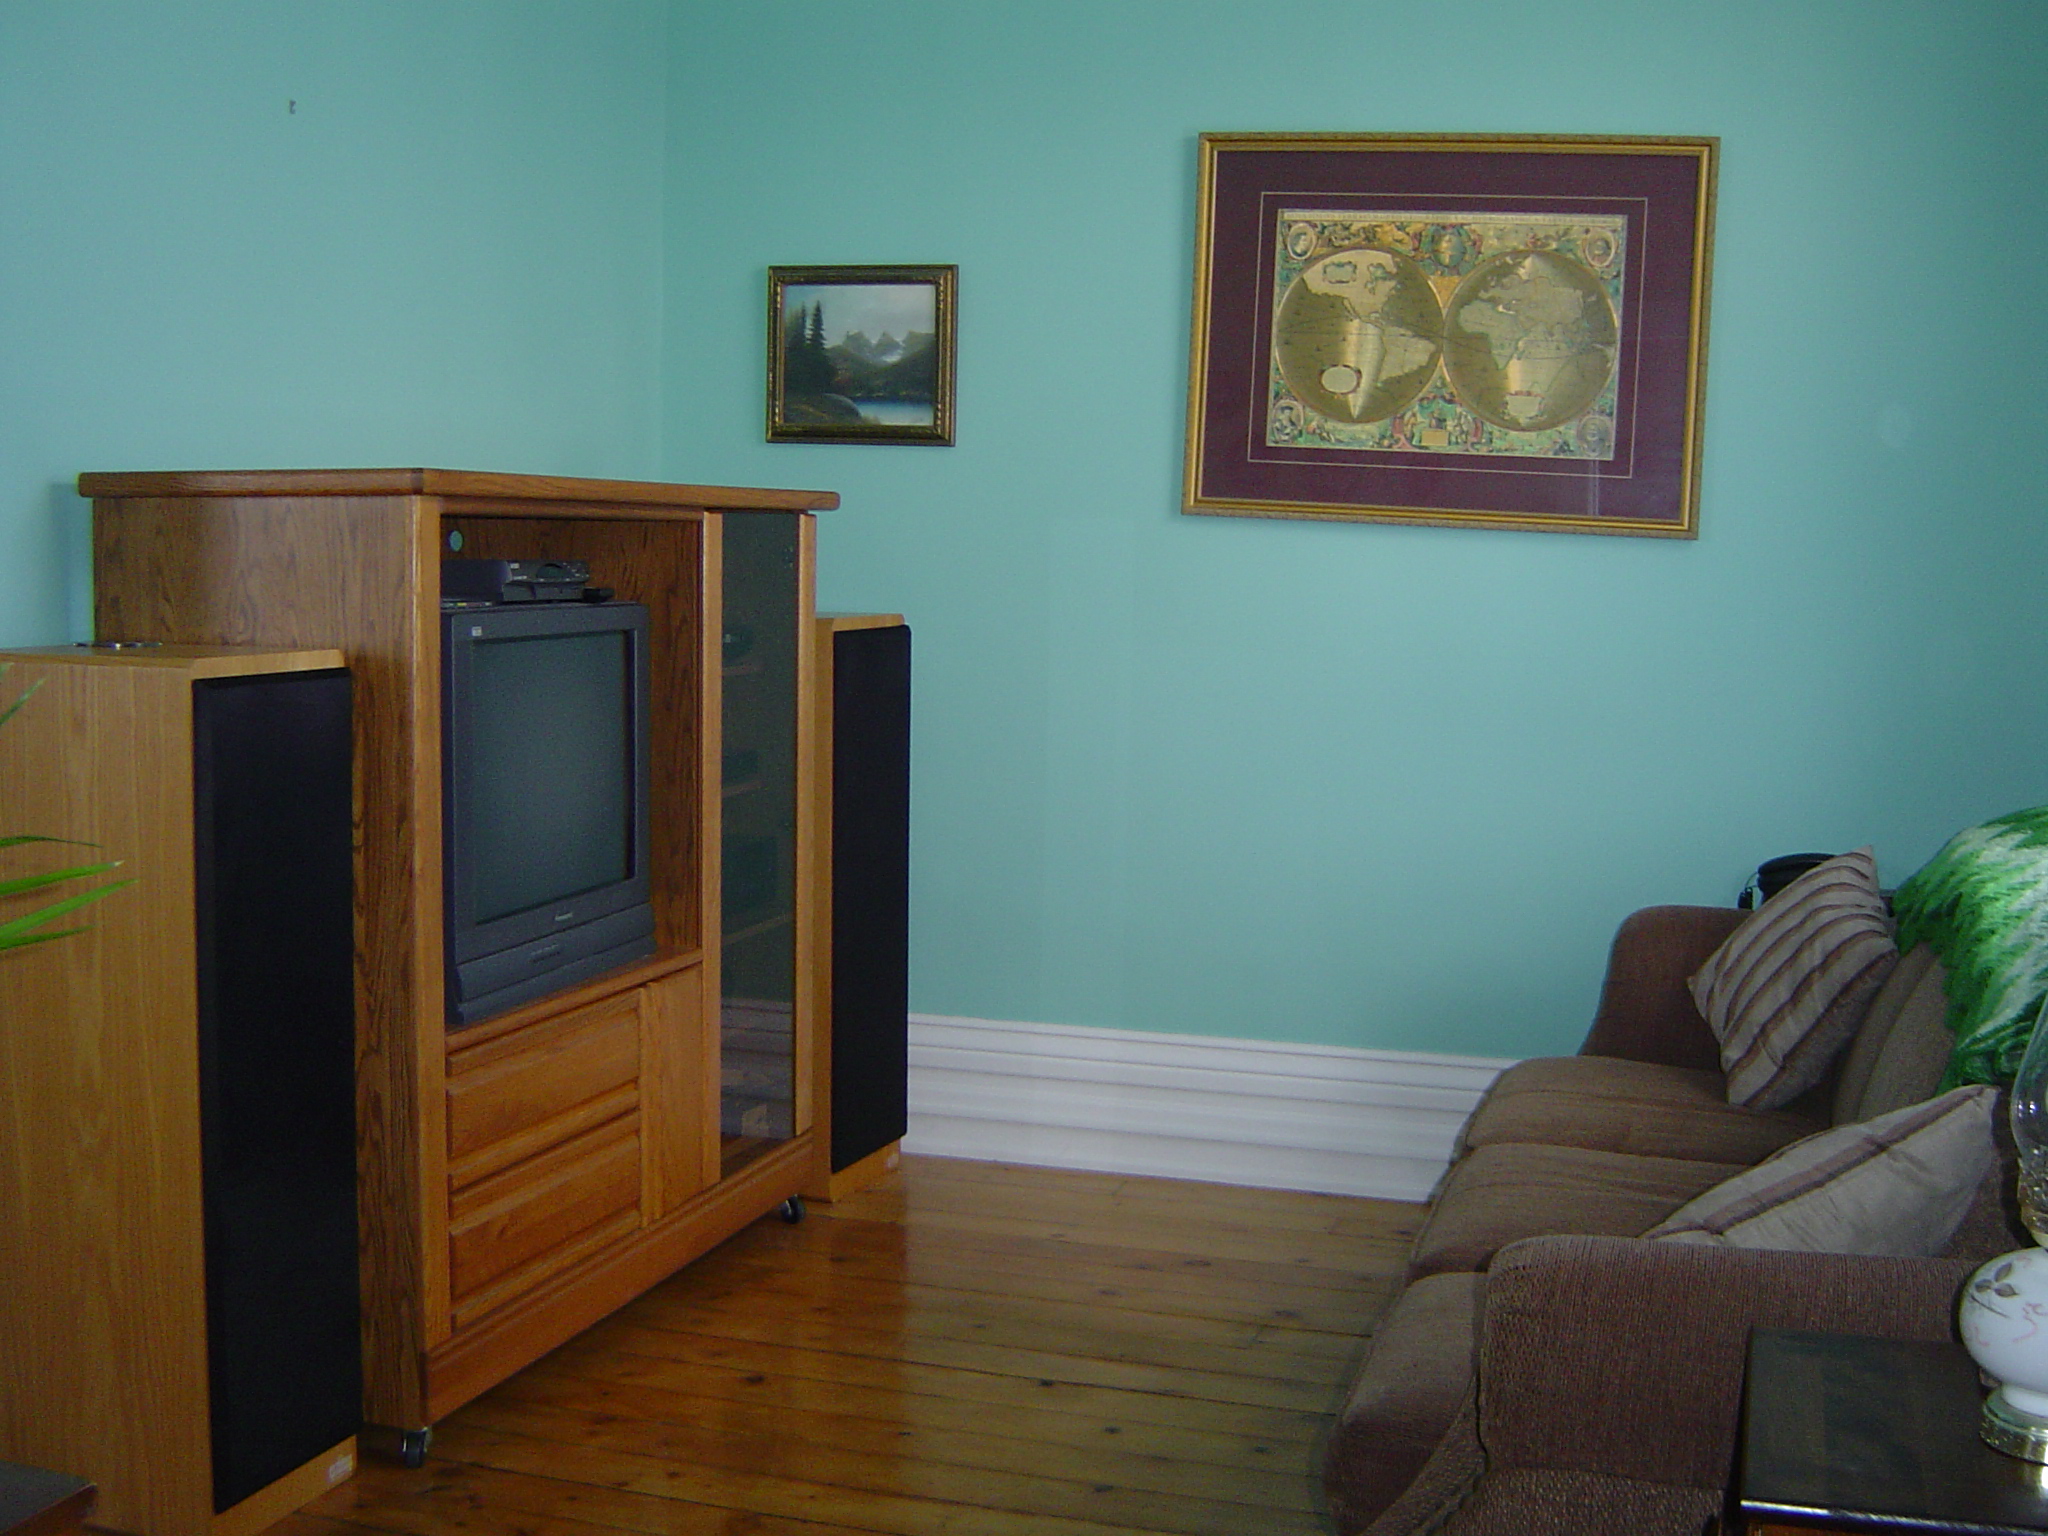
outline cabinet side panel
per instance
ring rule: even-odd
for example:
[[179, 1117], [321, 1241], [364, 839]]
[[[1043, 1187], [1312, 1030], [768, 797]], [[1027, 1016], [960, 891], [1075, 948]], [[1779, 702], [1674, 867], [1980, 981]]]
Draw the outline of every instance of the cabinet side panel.
[[[91, 841], [95, 849], [24, 847], [8, 854], [8, 872], [118, 859], [135, 883], [77, 914], [87, 931], [0, 956], [0, 1343], [0, 1456], [89, 1478], [100, 1484], [96, 1523], [160, 1535], [203, 1532], [211, 1513], [193, 942], [188, 678], [181, 670], [19, 663], [0, 682], [6, 699], [40, 679], [43, 685], [0, 736], [0, 829]], [[0, 900], [0, 920], [43, 905], [48, 891]]]
[[645, 1032], [643, 1092], [647, 1110], [646, 1167], [647, 1218], [656, 1221], [703, 1191], [717, 1148], [704, 1112], [703, 1082], [717, 1079], [717, 1062], [706, 1057], [704, 970], [694, 965], [641, 988], [642, 1025]]
[[424, 1352], [448, 1332], [440, 916], [439, 677], [432, 638], [439, 593], [433, 575], [434, 516], [414, 497], [104, 499], [95, 504], [95, 621], [100, 638], [340, 647], [354, 675], [357, 1022], [357, 1120], [366, 1416], [373, 1422], [413, 1427], [424, 1424]]
[[[725, 747], [723, 658], [727, 619], [724, 603], [725, 557], [724, 519], [718, 516], [705, 522], [698, 595], [705, 617], [699, 640], [701, 727], [699, 781], [706, 786], [720, 782]], [[696, 1086], [703, 1134], [699, 1186], [708, 1190], [719, 1181], [723, 1162], [720, 1134], [723, 1063], [718, 1001], [724, 993], [721, 935], [707, 932], [701, 973], [697, 1055], [706, 1066]], [[720, 798], [707, 792], [700, 796], [696, 824], [703, 854], [697, 874], [700, 910], [707, 915], [720, 913], [723, 905], [724, 821]]]

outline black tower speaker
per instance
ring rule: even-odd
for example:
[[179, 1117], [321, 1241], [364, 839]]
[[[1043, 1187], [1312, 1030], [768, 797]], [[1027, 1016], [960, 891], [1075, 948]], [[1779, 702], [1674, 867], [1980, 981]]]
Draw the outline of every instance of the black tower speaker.
[[908, 911], [909, 907], [909, 752], [911, 635], [907, 625], [839, 630], [834, 636], [832, 674], [831, 1170], [838, 1173], [903, 1137], [907, 1122]]
[[361, 1393], [357, 1257], [350, 677], [345, 670], [321, 670], [202, 680], [193, 686], [201, 1142], [214, 1504], [224, 1511], [357, 1431]]

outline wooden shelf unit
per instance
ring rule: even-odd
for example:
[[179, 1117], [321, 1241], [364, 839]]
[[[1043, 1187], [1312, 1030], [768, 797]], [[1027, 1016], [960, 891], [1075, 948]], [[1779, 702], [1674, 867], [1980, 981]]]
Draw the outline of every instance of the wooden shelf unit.
[[[837, 506], [836, 495], [410, 469], [81, 475], [78, 488], [94, 501], [95, 618], [102, 639], [339, 648], [356, 677], [358, 1038], [357, 1112], [366, 1421], [405, 1432], [423, 1429], [801, 1190], [814, 1168], [806, 980], [798, 974], [794, 1133], [724, 1174], [719, 1137], [722, 584], [726, 520], [761, 513], [794, 514], [798, 525], [797, 625], [809, 631], [815, 511]], [[458, 533], [463, 557], [587, 559], [594, 582], [651, 609], [651, 851], [658, 957], [450, 1035], [443, 1025], [438, 563]], [[808, 744], [809, 661], [797, 675], [796, 729]], [[799, 960], [809, 953], [810, 905], [798, 899]]]

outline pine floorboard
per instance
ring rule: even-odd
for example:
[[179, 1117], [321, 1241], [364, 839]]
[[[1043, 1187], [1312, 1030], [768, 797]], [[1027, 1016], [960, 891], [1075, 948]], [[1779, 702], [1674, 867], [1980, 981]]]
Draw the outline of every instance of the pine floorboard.
[[1403, 1203], [913, 1156], [898, 1175], [791, 1225], [768, 1217], [440, 1424], [423, 1468], [367, 1461], [356, 1477], [273, 1529], [269, 1536], [987, 1536], [1328, 1536], [1318, 1473], [1322, 1438], [1399, 1271], [1422, 1207]]

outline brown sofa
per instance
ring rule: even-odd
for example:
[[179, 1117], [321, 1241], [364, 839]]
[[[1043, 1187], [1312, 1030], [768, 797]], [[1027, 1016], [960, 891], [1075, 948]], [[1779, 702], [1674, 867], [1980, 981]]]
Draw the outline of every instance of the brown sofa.
[[1745, 1344], [1752, 1327], [1804, 1328], [1911, 1338], [1948, 1339], [1959, 1283], [1978, 1262], [2028, 1240], [2012, 1218], [2009, 1147], [1943, 1258], [1875, 1258], [1650, 1242], [1638, 1236], [1703, 1191], [1803, 1135], [1915, 1103], [1933, 1094], [1949, 1051], [1941, 968], [1924, 946], [1900, 959], [1828, 1080], [1782, 1111], [1756, 1112], [1728, 1105], [1716, 1043], [1684, 984], [1745, 915], [1733, 909], [1658, 906], [1632, 915], [1617, 934], [1596, 1019], [1578, 1057], [1527, 1060], [1504, 1072], [1471, 1117], [1410, 1254], [1407, 1285], [1388, 1308], [1328, 1443], [1324, 1474], [1332, 1512], [1344, 1536], [1605, 1536], [1697, 1536], [1721, 1506], [1733, 1454]]

